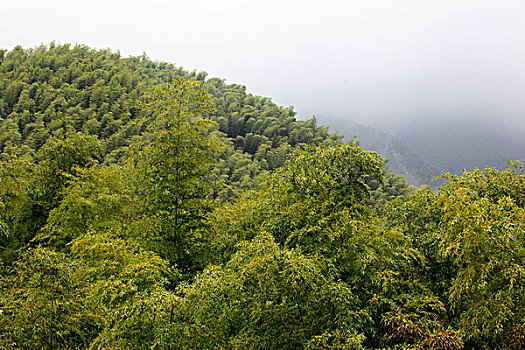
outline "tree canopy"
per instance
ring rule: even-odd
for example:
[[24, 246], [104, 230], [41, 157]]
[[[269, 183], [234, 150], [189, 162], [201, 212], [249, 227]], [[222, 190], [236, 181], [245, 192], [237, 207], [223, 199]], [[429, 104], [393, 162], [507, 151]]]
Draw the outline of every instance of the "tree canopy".
[[340, 135], [327, 133], [329, 128], [318, 126], [315, 119], [296, 121], [294, 109], [279, 107], [269, 99], [248, 94], [244, 87], [141, 57], [122, 58], [118, 52], [53, 44], [28, 50], [18, 47], [0, 56], [0, 348], [15, 349], [435, 349], [524, 348], [525, 340], [524, 260], [525, 176], [519, 163], [510, 163], [506, 170], [487, 169], [442, 176], [443, 185], [435, 192], [425, 187], [415, 189], [387, 169], [387, 163], [376, 153], [364, 150], [355, 139], [343, 144]]

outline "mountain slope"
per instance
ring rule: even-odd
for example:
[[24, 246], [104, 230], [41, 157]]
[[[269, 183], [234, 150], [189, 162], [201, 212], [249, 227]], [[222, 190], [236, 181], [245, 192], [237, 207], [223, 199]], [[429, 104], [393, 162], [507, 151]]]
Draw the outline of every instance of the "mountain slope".
[[270, 170], [282, 166], [294, 148], [309, 144], [330, 143], [340, 142], [340, 136], [328, 133], [328, 127], [318, 126], [315, 119], [296, 121], [294, 109], [278, 106], [269, 99], [247, 93], [244, 85], [226, 84], [224, 80], [215, 78], [207, 79], [204, 72], [189, 72], [172, 64], [152, 61], [145, 56], [122, 58], [119, 53], [108, 50], [97, 50], [84, 46], [58, 45], [52, 44], [27, 50], [17, 46], [11, 51], [0, 50], [0, 159], [8, 159], [15, 154], [26, 154], [37, 158], [40, 148], [54, 135], [76, 132], [95, 136], [102, 141], [105, 163], [116, 162], [126, 154], [126, 149], [134, 139], [144, 137], [144, 124], [136, 122], [149, 117], [139, 104], [153, 86], [170, 82], [174, 78], [181, 77], [203, 81], [216, 104], [216, 111], [208, 115], [218, 123], [219, 132], [227, 147], [225, 152], [214, 166], [214, 174], [234, 191], [253, 187], [259, 174], [266, 170]]
[[424, 157], [415, 152], [398, 139], [391, 135], [377, 129], [347, 120], [333, 119], [331, 122], [335, 129], [347, 138], [356, 136], [363, 148], [376, 152], [388, 159], [388, 166], [394, 173], [404, 175], [409, 183], [416, 185], [428, 184], [433, 176], [437, 175], [437, 168], [430, 162], [426, 161]]
[[475, 167], [482, 169], [488, 167], [504, 168], [508, 159], [525, 161], [525, 142], [519, 132], [512, 131], [500, 123], [473, 119], [461, 119], [457, 120], [417, 122], [408, 124], [398, 129], [395, 135], [406, 145], [420, 154], [428, 161], [434, 162], [436, 174], [448, 171], [459, 175], [463, 169], [471, 170]]

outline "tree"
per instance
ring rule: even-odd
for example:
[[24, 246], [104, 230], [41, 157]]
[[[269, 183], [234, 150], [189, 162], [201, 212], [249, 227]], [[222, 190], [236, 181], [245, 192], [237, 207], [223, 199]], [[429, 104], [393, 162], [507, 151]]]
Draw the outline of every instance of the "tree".
[[134, 188], [133, 173], [128, 166], [118, 166], [114, 164], [110, 166], [96, 166], [89, 168], [77, 168], [74, 176], [70, 176], [70, 185], [62, 191], [63, 197], [59, 205], [50, 212], [48, 220], [39, 237], [53, 243], [55, 247], [66, 247], [72, 240], [85, 234], [90, 231], [101, 232], [110, 230], [115, 231], [122, 231], [133, 222], [135, 218], [143, 213], [141, 206], [141, 200]]
[[211, 259], [225, 257], [235, 249], [235, 242], [253, 238], [262, 229], [273, 235], [278, 243], [293, 248], [299, 248], [309, 252], [325, 253], [330, 254], [328, 245], [334, 242], [330, 234], [337, 234], [333, 230], [342, 217], [349, 216], [356, 218], [369, 213], [368, 207], [369, 193], [367, 182], [368, 178], [376, 178], [381, 182], [382, 176], [383, 164], [379, 155], [365, 150], [351, 142], [346, 145], [308, 147], [304, 150], [297, 150], [286, 163], [284, 167], [262, 176], [260, 189], [241, 197], [234, 205], [224, 205], [209, 216], [210, 231], [208, 246], [213, 251]]
[[[102, 154], [102, 145], [97, 137], [74, 132], [59, 132], [42, 146], [37, 155], [37, 164], [34, 170], [32, 182], [33, 192], [31, 208], [24, 220], [28, 223], [28, 230], [34, 237], [46, 223], [50, 212], [59, 205], [64, 196], [65, 190], [79, 169], [91, 167], [99, 162]], [[58, 242], [48, 242], [54, 244]]]
[[[395, 225], [388, 225], [369, 208], [370, 192], [368, 185], [372, 179], [381, 183], [384, 168], [380, 156], [372, 152], [368, 152], [352, 142], [347, 145], [308, 147], [303, 151], [297, 151], [285, 166], [265, 176], [259, 190], [241, 197], [236, 203], [224, 205], [210, 215], [209, 228], [209, 243], [210, 261], [229, 264], [228, 260], [238, 253], [237, 241], [251, 242], [263, 232], [271, 235], [273, 240], [283, 249], [298, 250], [320, 262], [323, 269], [323, 276], [328, 280], [340, 282], [354, 294], [358, 301], [351, 310], [362, 313], [366, 322], [350, 325], [366, 336], [365, 346], [374, 347], [399, 344], [425, 346], [432, 344], [443, 344], [448, 349], [455, 349], [461, 345], [461, 340], [440, 319], [446, 312], [444, 304], [425, 284], [425, 275], [420, 273], [425, 259], [416, 248], [410, 236]], [[337, 332], [311, 339], [310, 346], [338, 343]]]
[[28, 216], [31, 200], [31, 196], [32, 158], [26, 155], [22, 156], [12, 155], [9, 160], [0, 161], [0, 263], [9, 263], [15, 260], [17, 250], [32, 237], [30, 232], [27, 232], [27, 227], [24, 219]]
[[135, 145], [134, 161], [145, 203], [145, 220], [151, 223], [152, 218], [157, 224], [152, 225], [156, 230], [150, 243], [152, 248], [170, 261], [179, 265], [184, 272], [192, 271], [192, 245], [197, 244], [196, 230], [200, 227], [204, 216], [211, 208], [212, 185], [205, 177], [209, 174], [212, 160], [221, 147], [219, 140], [210, 133], [217, 126], [208, 116], [214, 110], [213, 101], [202, 82], [184, 79], [176, 79], [170, 84], [154, 89], [143, 106], [151, 118], [147, 126], [152, 139]]
[[358, 311], [356, 307], [358, 300], [351, 290], [343, 283], [331, 280], [325, 276], [323, 263], [317, 259], [305, 256], [296, 250], [283, 249], [278, 246], [272, 236], [262, 233], [250, 242], [243, 244], [241, 248], [224, 267], [211, 266], [198, 276], [193, 284], [183, 287], [180, 293], [184, 295], [176, 312], [176, 316], [170, 330], [174, 348], [208, 349], [213, 348], [254, 349], [299, 349], [304, 347], [309, 340], [317, 336], [328, 338], [336, 338], [350, 349], [360, 349], [364, 338], [356, 329], [366, 318], [366, 314]]
[[404, 176], [395, 174], [389, 170], [385, 170], [383, 177], [383, 182], [381, 183], [373, 179], [367, 184], [370, 186], [371, 194], [370, 206], [373, 208], [377, 208], [383, 205], [387, 202], [398, 198], [404, 201], [414, 192], [415, 188], [407, 183]]
[[91, 338], [95, 336], [98, 330], [96, 317], [90, 311], [83, 299], [88, 282], [84, 275], [86, 271], [81, 262], [70, 259], [62, 253], [57, 253], [45, 248], [38, 248], [30, 250], [25, 250], [17, 262], [0, 281], [0, 291], [2, 295], [0, 299], [0, 309], [2, 313], [0, 320], [0, 347], [8, 349], [59, 349], [86, 348]]
[[291, 247], [300, 247], [312, 252], [329, 241], [330, 232], [327, 228], [337, 224], [343, 215], [357, 218], [368, 213], [368, 204], [370, 193], [367, 181], [372, 178], [382, 181], [383, 162], [377, 153], [366, 151], [351, 141], [346, 145], [307, 147], [302, 151], [296, 151], [284, 167], [278, 169], [262, 180], [261, 203], [270, 205], [264, 210], [259, 210], [270, 214], [264, 227], [281, 243]]
[[520, 163], [514, 163], [501, 172], [491, 168], [463, 173], [462, 177], [445, 173], [444, 177], [447, 181], [440, 190], [436, 204], [442, 211], [440, 227], [443, 236], [442, 251], [453, 260], [457, 268], [457, 277], [453, 280], [449, 297], [451, 304], [460, 316], [461, 331], [465, 339], [474, 344], [484, 344], [489, 347], [510, 346], [523, 347], [525, 335], [525, 298], [523, 292], [525, 285], [525, 241], [523, 233], [523, 224], [525, 220], [525, 176]]
[[175, 304], [175, 297], [164, 289], [168, 278], [177, 278], [177, 271], [167, 267], [167, 263], [155, 254], [142, 249], [130, 239], [123, 239], [114, 233], [92, 232], [72, 240], [70, 255], [40, 247], [25, 250], [15, 265], [7, 270], [0, 281], [0, 313], [0, 348], [19, 349], [143, 349], [146, 343], [148, 348], [159, 342], [156, 336], [157, 328], [161, 329], [169, 320], [170, 310]]
[[156, 331], [169, 321], [170, 309], [174, 307], [175, 297], [165, 290], [168, 279], [177, 279], [179, 275], [177, 269], [169, 268], [167, 262], [154, 253], [143, 249], [131, 239], [124, 239], [113, 233], [98, 232], [86, 234], [74, 240], [71, 245], [71, 256], [83, 264], [83, 278], [89, 282], [83, 292], [83, 303], [97, 319], [99, 331], [96, 337], [91, 339], [90, 348], [97, 349], [140, 349], [153, 347]]

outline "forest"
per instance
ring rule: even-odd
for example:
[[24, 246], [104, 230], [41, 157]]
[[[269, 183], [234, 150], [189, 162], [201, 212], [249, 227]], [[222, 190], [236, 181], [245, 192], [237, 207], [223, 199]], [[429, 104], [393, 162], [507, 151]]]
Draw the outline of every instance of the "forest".
[[344, 143], [343, 136], [317, 124], [316, 119], [298, 120], [292, 107], [279, 107], [270, 99], [248, 93], [245, 87], [143, 56], [126, 58], [110, 50], [52, 43], [29, 49], [0, 50], [0, 349], [525, 349], [525, 245], [522, 226], [525, 216], [525, 175], [519, 161], [509, 161], [505, 169], [488, 168], [441, 175], [439, 189], [412, 186], [388, 169], [388, 160], [362, 148], [355, 137]]

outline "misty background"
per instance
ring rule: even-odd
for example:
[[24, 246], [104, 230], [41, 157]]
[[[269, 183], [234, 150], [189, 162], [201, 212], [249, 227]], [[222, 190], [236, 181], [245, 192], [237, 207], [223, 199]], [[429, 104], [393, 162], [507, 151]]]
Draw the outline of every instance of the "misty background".
[[457, 172], [464, 168], [504, 165], [507, 158], [525, 160], [525, 20], [525, 2], [516, 0], [447, 0], [439, 1], [417, 0], [370, 0], [307, 2], [302, 1], [250, 0], [110, 1], [20, 0], [3, 2], [0, 6], [0, 48], [11, 49], [17, 45], [28, 48], [53, 41], [119, 50], [123, 56], [147, 54], [151, 59], [170, 62], [191, 70], [207, 71], [210, 77], [218, 77], [247, 86], [248, 92], [269, 97], [282, 106], [294, 106], [300, 120], [316, 115], [319, 122], [350, 137], [356, 134], [364, 146], [388, 157], [394, 170], [407, 176], [411, 182], [419, 184], [446, 170]]

